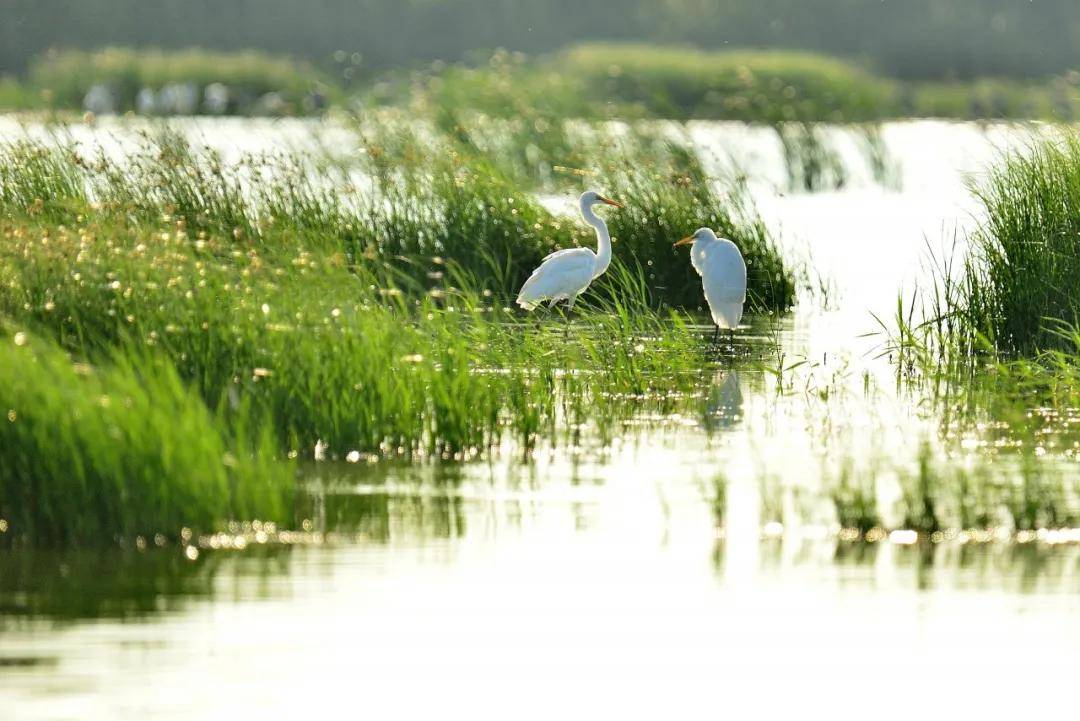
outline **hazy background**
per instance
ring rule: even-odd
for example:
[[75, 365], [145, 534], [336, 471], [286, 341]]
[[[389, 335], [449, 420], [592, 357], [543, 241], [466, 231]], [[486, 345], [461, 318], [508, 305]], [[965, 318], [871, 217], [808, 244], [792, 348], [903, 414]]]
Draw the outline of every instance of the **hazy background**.
[[684, 42], [708, 49], [743, 47], [804, 49], [853, 58], [882, 73], [902, 78], [1039, 77], [1077, 67], [1080, 44], [1080, 2], [1072, 0], [625, 0], [283, 0], [0, 0], [0, 74], [20, 75], [33, 57], [52, 47], [92, 49], [110, 45], [171, 48], [198, 47], [228, 50], [246, 48], [289, 54], [323, 64], [337, 51], [361, 52], [363, 69], [371, 71], [439, 59], [460, 60], [498, 47], [540, 54], [582, 40], [638, 40], [672, 43]]

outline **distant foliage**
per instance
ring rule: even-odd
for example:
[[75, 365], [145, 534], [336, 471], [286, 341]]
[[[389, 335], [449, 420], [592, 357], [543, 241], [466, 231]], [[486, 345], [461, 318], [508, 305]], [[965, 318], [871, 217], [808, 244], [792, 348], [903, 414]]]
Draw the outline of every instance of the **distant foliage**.
[[173, 51], [108, 48], [93, 52], [70, 50], [49, 52], [32, 63], [29, 69], [29, 84], [49, 103], [62, 108], [82, 108], [87, 93], [95, 86], [106, 87], [114, 99], [117, 111], [135, 109], [138, 94], [143, 88], [158, 92], [170, 84], [194, 84], [200, 107], [205, 88], [216, 83], [224, 85], [232, 95], [232, 108], [254, 104], [266, 93], [279, 93], [284, 102], [291, 104], [293, 112], [300, 112], [305, 95], [327, 87], [315, 70], [308, 64], [259, 52], [214, 52], [196, 49]]
[[651, 116], [670, 118], [707, 118], [770, 122], [801, 120], [861, 121], [878, 118], [888, 113], [895, 95], [894, 85], [843, 61], [806, 53], [749, 51], [709, 53], [680, 48], [637, 45], [586, 45], [569, 50], [562, 59], [565, 74], [585, 78], [590, 91], [642, 108]]
[[907, 78], [1038, 77], [1059, 74], [1076, 65], [1080, 34], [1075, 0], [891, 0], [624, 0], [615, 4], [610, 0], [327, 0], [312, 4], [286, 0], [220, 0], [194, 3], [189, 0], [96, 0], [90, 3], [61, 0], [6, 0], [0, 31], [0, 74], [22, 70], [32, 58], [51, 48], [72, 47], [94, 49], [112, 45], [177, 48], [196, 46], [220, 50], [251, 48], [324, 62], [336, 53], [359, 54], [360, 64], [342, 68], [347, 73], [417, 65], [434, 60], [459, 61], [477, 50], [507, 49], [541, 54], [583, 41], [643, 41], [694, 46], [710, 50], [738, 47], [799, 49], [857, 59], [888, 75]]
[[759, 123], [863, 122], [905, 117], [943, 117], [969, 119], [1026, 118], [1069, 120], [1080, 117], [1080, 73], [1072, 72], [1038, 80], [981, 79], [961, 82], [901, 81], [872, 72], [851, 61], [805, 52], [748, 50], [701, 51], [681, 46], [606, 43], [574, 46], [551, 56], [530, 59], [518, 53], [497, 52], [486, 62], [472, 66], [439, 64], [421, 73], [392, 73], [365, 93], [365, 100], [375, 104], [407, 104], [442, 117], [473, 111], [495, 117], [523, 119], [546, 128], [562, 118], [644, 118], [734, 120]]

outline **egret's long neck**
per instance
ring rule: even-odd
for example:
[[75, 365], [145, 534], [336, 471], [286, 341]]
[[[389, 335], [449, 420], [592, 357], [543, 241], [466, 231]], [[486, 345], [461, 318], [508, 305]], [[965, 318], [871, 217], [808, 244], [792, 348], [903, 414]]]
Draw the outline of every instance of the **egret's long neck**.
[[610, 264], [612, 251], [609, 232], [606, 223], [593, 212], [591, 204], [582, 204], [581, 212], [584, 219], [588, 224], [595, 228], [598, 242], [596, 269], [593, 276], [596, 277], [604, 273]]

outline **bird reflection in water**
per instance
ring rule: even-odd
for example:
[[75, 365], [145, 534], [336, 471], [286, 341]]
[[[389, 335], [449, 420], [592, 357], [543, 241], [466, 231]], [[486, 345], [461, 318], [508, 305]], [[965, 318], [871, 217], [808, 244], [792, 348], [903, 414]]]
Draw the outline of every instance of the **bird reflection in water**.
[[704, 425], [709, 432], [727, 430], [738, 424], [742, 420], [743, 400], [738, 370], [721, 370], [715, 375], [706, 401], [704, 417]]

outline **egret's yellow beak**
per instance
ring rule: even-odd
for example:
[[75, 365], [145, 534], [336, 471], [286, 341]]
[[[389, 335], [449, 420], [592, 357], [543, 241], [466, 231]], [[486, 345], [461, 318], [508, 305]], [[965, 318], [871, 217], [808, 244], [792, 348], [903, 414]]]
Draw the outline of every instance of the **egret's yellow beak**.
[[694, 242], [695, 238], [694, 236], [688, 236], [674, 243], [672, 247], [677, 247], [689, 244]]
[[609, 205], [619, 208], [625, 207], [620, 203], [605, 197], [599, 195], [598, 199], [602, 202]]

